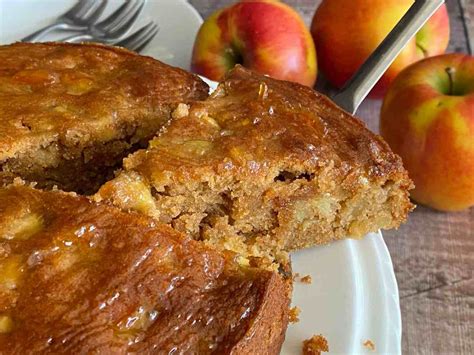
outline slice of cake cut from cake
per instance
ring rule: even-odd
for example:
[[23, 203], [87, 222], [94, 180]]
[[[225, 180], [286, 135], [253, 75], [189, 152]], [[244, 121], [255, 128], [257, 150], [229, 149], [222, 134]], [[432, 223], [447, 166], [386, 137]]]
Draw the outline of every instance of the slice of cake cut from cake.
[[113, 170], [119, 168], [123, 157], [147, 143], [170, 117], [171, 112], [181, 102], [189, 102], [208, 97], [208, 87], [197, 76], [180, 69], [171, 67], [149, 57], [140, 56], [127, 50], [95, 44], [37, 43], [18, 43], [0, 47], [0, 171], [30, 181], [38, 182], [38, 186], [49, 188], [56, 185], [62, 189], [85, 193], [94, 192], [108, 178], [113, 177]]
[[95, 198], [107, 201], [126, 210], [139, 211], [207, 243], [221, 245], [225, 248], [256, 255], [270, 251], [271, 257], [281, 249], [289, 251], [348, 237], [361, 237], [380, 228], [394, 228], [404, 221], [412, 208], [408, 191], [412, 185], [399, 157], [393, 153], [383, 139], [369, 131], [362, 122], [340, 109], [326, 97], [307, 87], [262, 76], [237, 66], [207, 100], [189, 105], [181, 104], [173, 114], [173, 118], [149, 144], [148, 149], [138, 151], [124, 160], [124, 170], [101, 188]]
[[278, 354], [283, 340], [287, 324], [291, 278], [285, 278], [276, 272], [238, 265], [231, 252], [221, 253], [143, 215], [124, 212], [111, 206], [97, 204], [84, 197], [57, 191], [42, 191], [21, 185], [12, 185], [0, 190], [0, 353], [16, 354], [39, 353], [62, 354], [123, 354], [127, 353], [200, 354]]

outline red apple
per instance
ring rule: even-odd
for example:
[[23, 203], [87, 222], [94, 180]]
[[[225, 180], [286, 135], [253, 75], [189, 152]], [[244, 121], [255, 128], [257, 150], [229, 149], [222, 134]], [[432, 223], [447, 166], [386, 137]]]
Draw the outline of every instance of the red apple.
[[315, 48], [311, 35], [298, 13], [289, 6], [274, 0], [246, 0], [213, 13], [202, 25], [197, 35], [194, 46], [192, 61], [192, 71], [214, 80], [220, 80], [228, 70], [232, 69], [236, 64], [241, 64], [246, 67], [279, 79], [292, 81], [311, 86], [315, 83], [317, 72]]
[[[311, 29], [318, 53], [318, 66], [332, 85], [339, 88], [343, 86], [346, 82], [375, 49], [393, 28], [407, 11], [414, 1], [410, 0], [323, 0], [313, 18]], [[371, 92], [371, 97], [383, 97], [390, 83], [401, 70], [414, 62], [426, 57], [444, 53], [447, 47], [449, 39], [449, 18], [444, 4], [432, 17], [409, 43], [399, 55]]]
[[462, 54], [448, 54], [425, 59], [410, 66], [400, 73], [390, 87], [382, 105], [380, 127], [381, 133], [393, 150], [402, 157], [404, 164], [415, 184], [415, 188], [412, 192], [413, 200], [440, 210], [452, 211], [464, 209], [474, 204], [474, 57]]

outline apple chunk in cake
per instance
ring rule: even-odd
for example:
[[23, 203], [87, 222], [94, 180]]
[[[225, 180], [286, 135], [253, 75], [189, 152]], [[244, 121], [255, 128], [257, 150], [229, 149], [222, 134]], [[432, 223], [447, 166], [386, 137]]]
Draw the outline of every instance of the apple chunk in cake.
[[329, 99], [306, 87], [265, 77], [237, 66], [207, 100], [179, 107], [174, 113], [174, 117], [150, 143], [148, 149], [138, 151], [124, 160], [124, 170], [101, 188], [95, 198], [108, 201], [124, 209], [140, 211], [208, 243], [223, 245], [226, 249], [247, 250], [251, 256], [265, 251], [292, 250], [329, 242], [346, 237], [360, 237], [376, 229], [398, 227], [412, 207], [408, 192], [412, 185], [399, 157], [392, 152], [382, 138], [372, 133], [357, 119], [335, 106]]

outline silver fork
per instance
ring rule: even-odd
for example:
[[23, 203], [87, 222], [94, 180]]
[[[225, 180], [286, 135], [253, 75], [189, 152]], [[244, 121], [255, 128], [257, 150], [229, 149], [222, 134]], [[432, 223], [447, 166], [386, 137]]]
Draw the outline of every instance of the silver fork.
[[75, 6], [62, 15], [58, 17], [54, 23], [43, 28], [25, 37], [20, 41], [25, 42], [33, 42], [39, 40], [47, 34], [54, 30], [86, 30], [89, 24], [97, 21], [102, 14], [107, 4], [107, 0], [79, 0]]
[[138, 52], [142, 51], [148, 44], [156, 35], [159, 31], [159, 26], [152, 22], [138, 30], [128, 37], [123, 39], [115, 44], [115, 45], [123, 47]]
[[[99, 40], [93, 39], [94, 41], [98, 41], [107, 44], [111, 44], [122, 47], [139, 52], [146, 47], [146, 46], [156, 35], [159, 31], [159, 26], [152, 21], [151, 21], [130, 35], [126, 37], [119, 38], [115, 40], [113, 39], [100, 38]], [[61, 39], [58, 41], [63, 42], [78, 43], [92, 39], [84, 36], [74, 36], [67, 38]]]
[[92, 41], [113, 44], [121, 40], [129, 31], [133, 27], [145, 4], [145, 0], [130, 0], [123, 4], [110, 15], [106, 18], [98, 23], [90, 23], [85, 32], [64, 38], [60, 41], [78, 43], [76, 42]]

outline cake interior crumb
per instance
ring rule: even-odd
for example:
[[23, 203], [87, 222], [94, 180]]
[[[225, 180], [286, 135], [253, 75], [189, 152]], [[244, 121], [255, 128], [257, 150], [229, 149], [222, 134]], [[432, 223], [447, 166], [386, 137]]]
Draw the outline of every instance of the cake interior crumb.
[[320, 355], [322, 351], [323, 352], [328, 352], [329, 348], [327, 340], [324, 336], [320, 335], [315, 335], [308, 339], [304, 340], [303, 344], [303, 348], [302, 351], [303, 355]]

